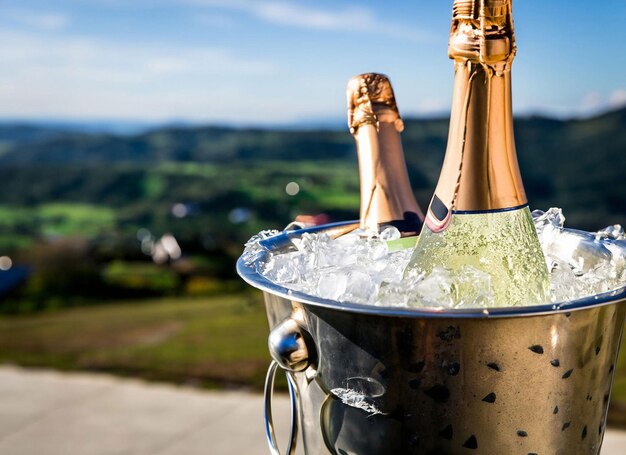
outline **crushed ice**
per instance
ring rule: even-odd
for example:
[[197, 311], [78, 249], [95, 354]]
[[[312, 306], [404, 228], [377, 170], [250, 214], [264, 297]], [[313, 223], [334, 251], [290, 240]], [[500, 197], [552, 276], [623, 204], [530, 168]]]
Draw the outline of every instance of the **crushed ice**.
[[618, 225], [610, 226], [596, 233], [564, 228], [565, 219], [560, 209], [551, 208], [548, 212], [534, 211], [533, 217], [542, 248], [550, 271], [551, 295], [551, 302], [561, 302], [609, 291], [624, 285], [626, 281], [626, 239], [623, 228]]
[[243, 262], [247, 265], [251, 265], [261, 258], [266, 251], [266, 249], [262, 246], [261, 241], [265, 240], [280, 233], [279, 231], [275, 230], [265, 230], [255, 235], [246, 242], [244, 252], [242, 256]]
[[[412, 247], [398, 251], [390, 250], [388, 242], [400, 239], [400, 232], [392, 227], [386, 227], [381, 233], [358, 230], [335, 239], [324, 233], [307, 233], [291, 239], [293, 247], [274, 255], [263, 247], [262, 241], [278, 233], [277, 231], [262, 231], [246, 244], [243, 260], [248, 265], [254, 265], [261, 274], [271, 281], [292, 290], [336, 301], [399, 307], [415, 306], [446, 309], [457, 308], [486, 308], [495, 306], [489, 274], [468, 266], [454, 272], [444, 268], [435, 268], [428, 276], [420, 275], [403, 280], [404, 270], [411, 256]], [[537, 210], [533, 212], [534, 223], [545, 255], [551, 282], [551, 302], [563, 302], [615, 289], [626, 283], [626, 235], [622, 226], [614, 225], [594, 233], [565, 228], [561, 209], [552, 208], [546, 212]]]

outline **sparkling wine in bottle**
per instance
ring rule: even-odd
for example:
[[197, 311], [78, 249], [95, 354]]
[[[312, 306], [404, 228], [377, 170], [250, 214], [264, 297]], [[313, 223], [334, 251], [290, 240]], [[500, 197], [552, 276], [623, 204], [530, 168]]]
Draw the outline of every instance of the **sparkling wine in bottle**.
[[547, 267], [530, 214], [515, 151], [511, 97], [511, 67], [516, 49], [513, 29], [511, 0], [455, 0], [449, 43], [449, 56], [454, 61], [455, 73], [453, 99], [447, 148], [439, 180], [426, 215], [424, 225], [405, 275], [410, 276], [420, 273], [430, 273], [434, 267], [443, 267], [453, 271], [470, 266], [490, 274], [496, 306], [509, 306], [546, 302], [549, 284]]
[[378, 230], [387, 226], [395, 226], [405, 239], [402, 246], [415, 246], [415, 237], [422, 227], [423, 215], [411, 189], [400, 136], [404, 126], [398, 110], [392, 86], [387, 76], [375, 73], [367, 73], [355, 77], [350, 80], [347, 87], [348, 119], [350, 130], [356, 141], [359, 165], [361, 197], [360, 214], [360, 228], [367, 230]]

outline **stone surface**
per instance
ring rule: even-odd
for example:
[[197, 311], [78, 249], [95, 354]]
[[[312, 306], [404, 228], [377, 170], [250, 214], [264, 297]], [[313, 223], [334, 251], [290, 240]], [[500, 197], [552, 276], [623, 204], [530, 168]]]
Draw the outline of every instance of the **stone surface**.
[[[264, 436], [262, 395], [237, 392], [211, 392], [99, 375], [32, 370], [5, 366], [0, 368], [0, 455], [206, 455], [265, 455], [269, 453]], [[275, 400], [273, 413], [279, 429], [278, 440], [285, 443], [289, 411], [287, 396], [277, 396]], [[622, 455], [626, 446], [626, 432], [608, 430], [601, 455]]]

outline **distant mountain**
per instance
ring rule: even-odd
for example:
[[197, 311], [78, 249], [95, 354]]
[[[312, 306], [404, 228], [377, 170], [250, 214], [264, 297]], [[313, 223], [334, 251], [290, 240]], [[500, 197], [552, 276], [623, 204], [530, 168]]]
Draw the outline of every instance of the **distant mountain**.
[[[0, 166], [40, 163], [78, 163], [89, 164], [119, 162], [207, 161], [214, 162], [272, 160], [281, 160], [354, 159], [354, 142], [346, 130], [326, 129], [300, 129], [238, 128], [211, 126], [203, 127], [177, 126], [163, 127], [132, 135], [113, 134], [105, 130], [44, 125], [10, 124], [0, 122], [0, 141], [4, 151], [0, 159]], [[563, 157], [571, 157], [573, 152], [587, 154], [592, 150], [602, 155], [625, 150], [626, 112], [626, 108], [589, 119], [579, 120], [557, 120], [538, 116], [516, 119], [516, 136], [521, 162], [527, 162], [560, 165]], [[447, 138], [448, 118], [433, 119], [407, 119], [403, 138], [409, 161], [420, 167], [442, 156]]]
[[[32, 169], [45, 165], [50, 168], [71, 167], [79, 179], [81, 167], [87, 166], [92, 170], [113, 164], [146, 167], [165, 162], [193, 162], [220, 165], [253, 163], [257, 167], [266, 162], [336, 162], [338, 166], [355, 166], [356, 157], [353, 139], [348, 132], [331, 129], [309, 130], [212, 127], [166, 127], [128, 136], [100, 133], [96, 134], [58, 129], [0, 124], [0, 178], [15, 178], [23, 173], [33, 179]], [[533, 207], [562, 206], [575, 226], [596, 227], [596, 220], [626, 223], [626, 107], [590, 119], [558, 120], [538, 116], [518, 118], [515, 125], [518, 154], [529, 199]], [[433, 119], [407, 119], [403, 139], [411, 181], [422, 203], [426, 204], [436, 182], [444, 155], [448, 131], [448, 118]], [[44, 196], [43, 185], [37, 194], [33, 188], [23, 190], [31, 203]], [[57, 185], [49, 182], [47, 193], [64, 194]]]
[[7, 149], [15, 150], [17, 146], [29, 143], [45, 142], [49, 140], [57, 138], [68, 133], [68, 131], [61, 129], [39, 125], [15, 123], [5, 123], [0, 125], [0, 143]]
[[19, 141], [12, 145], [7, 143], [5, 152], [0, 158], [0, 165], [27, 165], [35, 163], [45, 163], [68, 164], [72, 163], [95, 164], [118, 162], [145, 163], [171, 161], [200, 161], [223, 162], [235, 160], [280, 160], [343, 159], [352, 156], [352, 137], [345, 132], [327, 131], [285, 131], [254, 129], [239, 129], [219, 127], [185, 128], [176, 127], [159, 129], [142, 134], [128, 137], [106, 134], [65, 133], [30, 141]]
[[[152, 122], [113, 120], [49, 120], [45, 119], [35, 120], [24, 120], [0, 119], [0, 131], [9, 131], [13, 129], [17, 130], [21, 129], [32, 132], [37, 137], [38, 131], [47, 132], [52, 131], [64, 133], [108, 134], [125, 135], [135, 135], [161, 126], [160, 123]], [[187, 125], [187, 123], [181, 123], [181, 125]]]

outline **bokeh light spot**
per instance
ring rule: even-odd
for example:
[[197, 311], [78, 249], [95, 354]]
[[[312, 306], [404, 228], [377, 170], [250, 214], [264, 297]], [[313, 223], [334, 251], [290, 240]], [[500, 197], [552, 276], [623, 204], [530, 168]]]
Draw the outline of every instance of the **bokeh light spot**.
[[286, 193], [290, 196], [294, 196], [298, 194], [300, 191], [300, 187], [298, 183], [294, 182], [290, 182], [286, 185], [285, 189]]
[[6, 256], [1, 256], [0, 259], [0, 270], [2, 271], [6, 271], [12, 268], [13, 263], [10, 257]]

